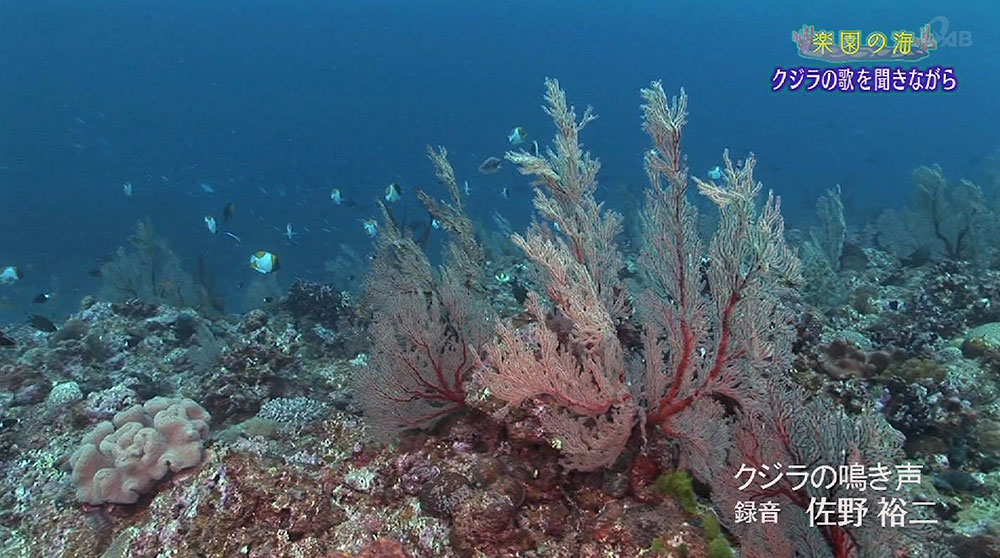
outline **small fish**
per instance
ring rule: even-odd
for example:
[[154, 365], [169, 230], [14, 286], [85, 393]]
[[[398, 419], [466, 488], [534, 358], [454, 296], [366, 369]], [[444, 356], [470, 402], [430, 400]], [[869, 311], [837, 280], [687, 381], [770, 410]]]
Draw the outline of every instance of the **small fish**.
[[513, 296], [518, 303], [523, 305], [527, 298], [529, 292], [527, 288], [522, 285], [515, 279], [510, 283]]
[[532, 147], [530, 151], [531, 154], [536, 157], [541, 157], [541, 151], [538, 144], [537, 140], [533, 140], [532, 143]]
[[39, 304], [46, 302], [53, 297], [51, 293], [40, 293], [33, 298], [32, 301]]
[[908, 256], [901, 258], [902, 265], [906, 267], [919, 267], [930, 261], [930, 255], [929, 248], [925, 247], [918, 248]]
[[330, 193], [330, 198], [333, 203], [337, 205], [341, 205], [343, 203], [343, 199], [340, 190], [337, 188], [333, 188]]
[[435, 218], [431, 220], [431, 225], [433, 229], [437, 230], [441, 229], [442, 225], [442, 223], [437, 219]]
[[5, 285], [13, 284], [22, 278], [23, 275], [17, 266], [9, 265], [0, 269], [0, 284]]
[[478, 168], [479, 172], [486, 174], [492, 174], [497, 172], [501, 168], [502, 160], [494, 156], [490, 156], [481, 163]]
[[508, 137], [509, 142], [514, 145], [520, 144], [526, 140], [527, 135], [523, 127], [517, 126], [511, 132]]
[[467, 180], [465, 180], [463, 186], [463, 191], [466, 196], [471, 196], [471, 188]]
[[222, 212], [222, 218], [224, 223], [229, 222], [233, 218], [235, 211], [235, 206], [233, 202], [228, 202], [225, 206]]
[[199, 182], [199, 185], [202, 190], [206, 193], [212, 194], [215, 193], [215, 189], [213, 185], [209, 183], [205, 182]]
[[277, 256], [270, 252], [266, 251], [259, 251], [251, 255], [250, 260], [250, 267], [256, 271], [263, 274], [268, 274], [276, 271], [281, 268]]
[[16, 342], [1, 331], [0, 332], [0, 347], [7, 346], [7, 347], [16, 345]]
[[230, 232], [227, 231], [223, 233], [234, 239], [239, 243], [242, 243], [241, 239], [236, 235]]
[[394, 203], [400, 200], [402, 195], [402, 189], [394, 182], [389, 184], [386, 188], [384, 197], [387, 202]]
[[217, 225], [216, 221], [214, 217], [210, 215], [205, 215], [204, 220], [205, 224], [210, 233], [215, 234], [217, 233]]
[[716, 166], [707, 172], [708, 177], [713, 180], [718, 180], [722, 178], [722, 172], [720, 167]]
[[293, 236], [297, 235], [298, 233], [294, 231], [290, 222], [286, 224], [284, 235], [288, 240], [292, 240]]
[[507, 187], [503, 187], [500, 192], [501, 196], [505, 199], [509, 199], [510, 193], [509, 195], [509, 190]]
[[376, 220], [370, 218], [362, 221], [363, 227], [366, 233], [369, 237], [373, 238], [377, 235], [378, 229], [378, 224]]
[[122, 186], [123, 192], [126, 197], [131, 197], [133, 194], [133, 186], [131, 182], [130, 181], [126, 181]]
[[49, 333], [57, 331], [58, 329], [52, 321], [43, 316], [35, 314], [30, 316], [27, 323], [36, 330]]

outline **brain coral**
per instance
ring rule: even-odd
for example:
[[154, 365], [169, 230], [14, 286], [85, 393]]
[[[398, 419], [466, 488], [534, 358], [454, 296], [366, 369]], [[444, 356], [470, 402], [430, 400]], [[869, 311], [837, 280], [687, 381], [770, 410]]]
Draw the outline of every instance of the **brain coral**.
[[178, 471], [198, 464], [202, 459], [203, 441], [208, 438], [210, 414], [192, 400], [158, 397], [116, 413], [112, 420], [99, 423], [83, 440], [81, 446], [69, 457], [73, 481], [77, 489], [77, 500], [94, 505], [106, 503], [133, 503], [158, 480], [164, 477], [168, 471]]

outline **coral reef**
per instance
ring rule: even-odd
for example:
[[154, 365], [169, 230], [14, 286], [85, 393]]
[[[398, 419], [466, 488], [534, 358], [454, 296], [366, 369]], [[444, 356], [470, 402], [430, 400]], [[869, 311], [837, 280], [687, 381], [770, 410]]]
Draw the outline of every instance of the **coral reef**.
[[[970, 184], [949, 185], [932, 166], [916, 173], [922, 245], [890, 252], [846, 223], [840, 189], [830, 190], [817, 205], [820, 227], [799, 236], [811, 293], [797, 291], [797, 256], [787, 247], [778, 203], [753, 178], [754, 157], [735, 162], [724, 154], [720, 180], [690, 182], [714, 205], [715, 215], [698, 222], [679, 141], [686, 118], [686, 95], [669, 100], [658, 83], [644, 91], [644, 123], [654, 145], [645, 158], [651, 181], [645, 202], [630, 209], [629, 244], [621, 241], [622, 217], [596, 201], [598, 162], [583, 149], [579, 135], [594, 114], [575, 112], [556, 82], [548, 81], [547, 110], [558, 130], [551, 152], [508, 154], [508, 160], [537, 180], [536, 223], [522, 235], [497, 222], [507, 236], [474, 230], [461, 189], [442, 148], [428, 152], [449, 200], [418, 196], [447, 235], [441, 267], [385, 208], [363, 297], [345, 294], [358, 278], [341, 274], [333, 285], [300, 281], [281, 294], [273, 277], [262, 278], [251, 296], [268, 296], [265, 307], [228, 317], [210, 302], [209, 279], [186, 280], [170, 251], [145, 224], [105, 272], [111, 301], [88, 300], [54, 331], [3, 327], [12, 342], [0, 349], [0, 556], [409, 557], [602, 557], [606, 556], [735, 557], [984, 556], [1000, 547], [1000, 410], [1000, 279], [980, 241], [988, 228], [958, 193], [977, 193]], [[744, 466], [759, 469], [776, 464], [913, 464], [922, 468], [923, 482], [908, 489], [862, 492], [854, 486], [796, 488], [788, 478], [742, 488], [735, 476]], [[879, 496], [931, 502], [928, 529], [872, 529], [844, 524], [809, 526], [811, 501], [850, 498], [876, 515]], [[736, 521], [736, 503], [773, 501], [782, 503], [781, 523], [773, 527]], [[954, 215], [936, 215], [934, 203], [953, 204]]]

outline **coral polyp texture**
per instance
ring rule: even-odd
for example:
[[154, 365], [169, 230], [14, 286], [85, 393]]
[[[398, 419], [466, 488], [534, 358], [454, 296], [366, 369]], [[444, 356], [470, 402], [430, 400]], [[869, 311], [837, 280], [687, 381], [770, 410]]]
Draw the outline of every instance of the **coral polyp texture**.
[[99, 423], [84, 439], [69, 461], [78, 501], [94, 505], [109, 503], [130, 504], [135, 502], [169, 472], [176, 472], [198, 465], [202, 459], [204, 441], [208, 438], [210, 414], [192, 400], [157, 397], [141, 405], [136, 405], [117, 413], [112, 420]]

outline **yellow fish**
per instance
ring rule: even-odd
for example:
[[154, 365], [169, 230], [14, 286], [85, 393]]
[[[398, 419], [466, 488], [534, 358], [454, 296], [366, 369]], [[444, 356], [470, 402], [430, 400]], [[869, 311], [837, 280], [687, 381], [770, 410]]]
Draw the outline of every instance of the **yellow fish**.
[[281, 268], [277, 256], [270, 252], [266, 251], [259, 251], [250, 256], [250, 267], [259, 273], [266, 274], [274, 272]]

